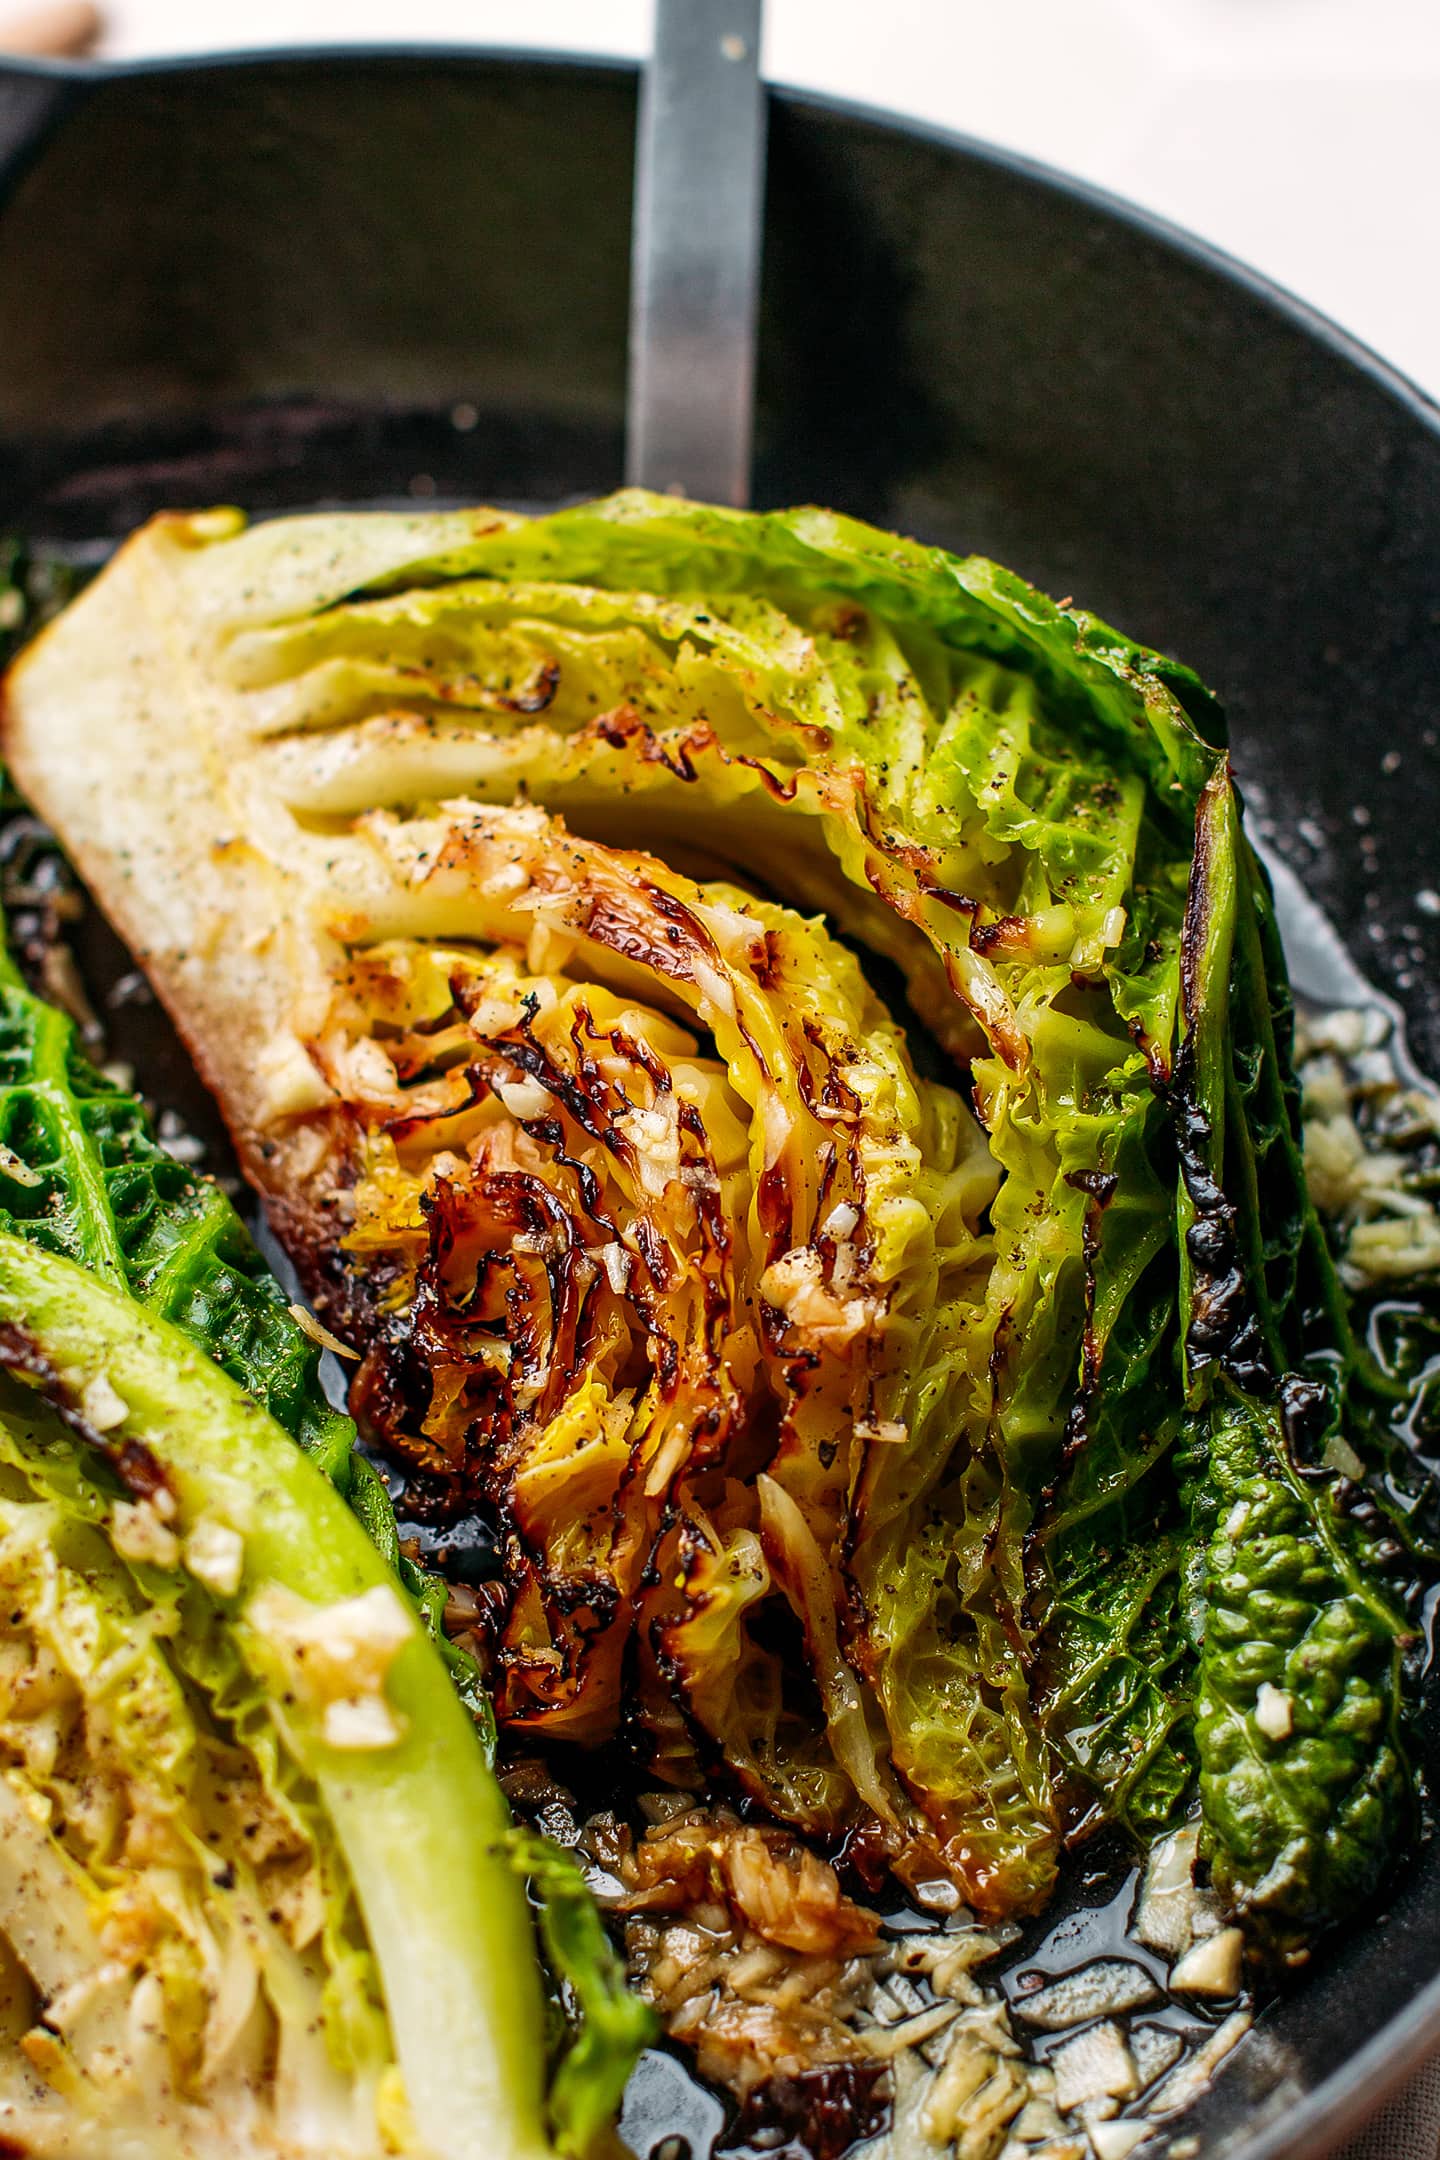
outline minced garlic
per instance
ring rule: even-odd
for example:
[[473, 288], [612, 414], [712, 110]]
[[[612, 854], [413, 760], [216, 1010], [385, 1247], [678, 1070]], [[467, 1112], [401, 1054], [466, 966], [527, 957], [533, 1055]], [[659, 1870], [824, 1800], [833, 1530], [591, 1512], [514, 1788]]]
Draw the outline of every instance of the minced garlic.
[[231, 1597], [239, 1591], [244, 1569], [244, 1541], [239, 1533], [227, 1525], [209, 1518], [200, 1518], [184, 1541], [182, 1556], [187, 1572], [218, 1596]]
[[318, 1717], [329, 1745], [348, 1748], [372, 1748], [392, 1745], [403, 1735], [403, 1723], [385, 1699], [385, 1683], [396, 1656], [415, 1633], [415, 1623], [393, 1588], [385, 1584], [328, 1605], [318, 1605], [273, 1583], [258, 1592], [247, 1608], [246, 1619], [263, 1642], [283, 1660], [296, 1693]]
[[116, 1501], [111, 1514], [111, 1539], [114, 1549], [125, 1559], [163, 1569], [174, 1569], [180, 1560], [180, 1540], [166, 1523], [152, 1500], [143, 1499], [137, 1502]]

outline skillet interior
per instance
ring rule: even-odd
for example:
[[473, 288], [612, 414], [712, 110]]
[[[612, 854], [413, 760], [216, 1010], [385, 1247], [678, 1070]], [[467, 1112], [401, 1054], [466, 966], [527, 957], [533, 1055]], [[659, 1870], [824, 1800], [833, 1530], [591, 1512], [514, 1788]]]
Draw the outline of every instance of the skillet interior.
[[[772, 100], [756, 501], [823, 500], [947, 544], [986, 551], [1192, 661], [1227, 697], [1252, 811], [1346, 934], [1361, 964], [1408, 1009], [1416, 1054], [1440, 1071], [1440, 415], [1377, 362], [1252, 279], [1128, 211], [991, 152], [779, 92]], [[123, 71], [31, 70], [0, 77], [0, 526], [77, 544], [104, 543], [155, 507], [233, 499], [255, 508], [431, 496], [537, 503], [613, 487], [620, 477], [634, 88], [632, 71], [517, 58], [387, 54]], [[1440, 1849], [1432, 1840], [1407, 1870], [1382, 1921], [1329, 1948], [1304, 1986], [1269, 2012], [1192, 2121], [1208, 2155], [1247, 2160], [1324, 2152], [1440, 2032]]]

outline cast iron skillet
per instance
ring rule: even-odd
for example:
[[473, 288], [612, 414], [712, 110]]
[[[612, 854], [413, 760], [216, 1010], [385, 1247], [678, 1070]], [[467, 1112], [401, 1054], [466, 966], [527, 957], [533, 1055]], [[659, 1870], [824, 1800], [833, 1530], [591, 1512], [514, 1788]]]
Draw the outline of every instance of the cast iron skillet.
[[[757, 423], [756, 502], [822, 501], [956, 547], [985, 551], [1191, 661], [1226, 696], [1252, 814], [1339, 925], [1365, 968], [1407, 1008], [1416, 1054], [1440, 1072], [1440, 413], [1380, 362], [1264, 282], [1129, 208], [985, 147], [793, 93], [772, 93]], [[0, 527], [71, 542], [106, 542], [155, 508], [234, 500], [252, 509], [431, 497], [540, 503], [608, 489], [620, 481], [636, 77], [630, 68], [519, 56], [392, 52], [290, 56], [120, 70], [33, 67], [0, 73]], [[1266, 2015], [1186, 2125], [1210, 2160], [1270, 2160], [1326, 2153], [1440, 2040], [1440, 1845], [1427, 1843], [1406, 1867], [1382, 1916], [1329, 1946], [1304, 1984]]]

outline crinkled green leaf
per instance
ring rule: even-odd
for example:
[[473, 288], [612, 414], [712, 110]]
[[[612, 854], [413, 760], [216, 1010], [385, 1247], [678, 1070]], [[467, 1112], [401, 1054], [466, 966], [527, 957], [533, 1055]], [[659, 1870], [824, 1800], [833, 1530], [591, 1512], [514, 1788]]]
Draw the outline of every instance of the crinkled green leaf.
[[1366, 1571], [1363, 1554], [1327, 1492], [1308, 1487], [1294, 1471], [1278, 1411], [1219, 1383], [1211, 1416], [1208, 1484], [1214, 1524], [1204, 1558], [1206, 1630], [1195, 1711], [1206, 1850], [1217, 1889], [1288, 1949], [1303, 1944], [1316, 1929], [1351, 1912], [1374, 1895], [1413, 1815], [1414, 1799], [1400, 1736], [1400, 1623]]
[[1402, 1745], [1404, 1620], [1381, 1575], [1381, 1538], [1351, 1503], [1355, 1489], [1326, 1465], [1325, 1439], [1338, 1430], [1363, 1460], [1371, 1439], [1361, 1398], [1368, 1384], [1303, 1176], [1293, 1096], [1272, 1002], [1278, 970], [1261, 943], [1269, 899], [1241, 829], [1232, 783], [1219, 774], [1201, 799], [1187, 933], [1186, 1037], [1176, 1099], [1181, 1124], [1186, 1403], [1205, 1440], [1191, 1505], [1203, 1551], [1196, 1584], [1204, 1624], [1195, 1714], [1205, 1850], [1219, 1891], [1293, 1953], [1320, 1924], [1342, 1917], [1373, 1894], [1392, 1860], [1415, 1803]]
[[551, 2076], [547, 2102], [552, 2135], [560, 2152], [582, 2159], [601, 2148], [615, 2120], [626, 2082], [640, 2053], [659, 2033], [659, 2020], [651, 2007], [628, 1989], [624, 1962], [612, 1943], [577, 1861], [571, 1854], [536, 1832], [518, 1827], [510, 1834], [509, 1848], [514, 1866], [526, 1879], [535, 1905], [547, 1963], [560, 1987], [564, 2031]]

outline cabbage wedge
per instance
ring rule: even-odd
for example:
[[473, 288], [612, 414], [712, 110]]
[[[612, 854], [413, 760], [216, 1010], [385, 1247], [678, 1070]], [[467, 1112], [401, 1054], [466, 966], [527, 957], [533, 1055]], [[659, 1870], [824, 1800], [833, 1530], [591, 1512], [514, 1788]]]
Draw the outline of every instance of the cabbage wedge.
[[[910, 1881], [947, 1872], [983, 1911], [1030, 1911], [1048, 1895], [1066, 1820], [1091, 1801], [1146, 1834], [1173, 1822], [1193, 1788], [1206, 1607], [1224, 1607], [1211, 1457], [1225, 1387], [1269, 1401], [1287, 1364], [1199, 1354], [1214, 1299], [1198, 1271], [1184, 1150], [1202, 924], [1254, 864], [1243, 844], [1197, 852], [1197, 814], [1226, 776], [1218, 711], [1194, 675], [1006, 573], [812, 510], [750, 516], [631, 493], [531, 520], [491, 511], [294, 518], [248, 530], [234, 511], [154, 520], [11, 671], [5, 739], [15, 770], [156, 982], [226, 1113], [247, 1170], [330, 1324], [363, 1354], [351, 1403], [436, 1516], [480, 1503], [503, 1523], [508, 1562], [492, 1672], [503, 1725], [594, 1745], [621, 1732], [659, 1778], [735, 1777], [774, 1814], [818, 1835], [854, 1834]], [[1202, 1763], [1207, 1823], [1234, 1904], [1255, 1894], [1285, 1839], [1279, 1820], [1235, 1830]], [[1359, 1779], [1394, 1715], [1396, 1625], [1383, 1598], [1365, 1608]], [[1245, 1098], [1225, 1174], [1252, 1242], [1236, 1259], [1235, 1307], [1269, 1235], [1245, 1161], [1269, 1145]], [[1391, 1809], [1365, 1816], [1366, 1861], [1318, 1904], [1339, 1910], [1394, 1844]], [[1366, 1597], [1363, 1553], [1335, 1591], [1346, 1611]], [[1229, 1727], [1204, 1713], [1206, 1763]]]
[[4, 1581], [0, 1906], [6, 2025], [0, 2052], [0, 2135], [28, 2153], [163, 2160], [212, 2154], [350, 2156], [545, 2155], [543, 2029], [528, 1908], [508, 1852], [509, 1816], [470, 1720], [413, 1609], [343, 1500], [282, 1430], [175, 1329], [66, 1260], [0, 1231], [0, 1574]]

